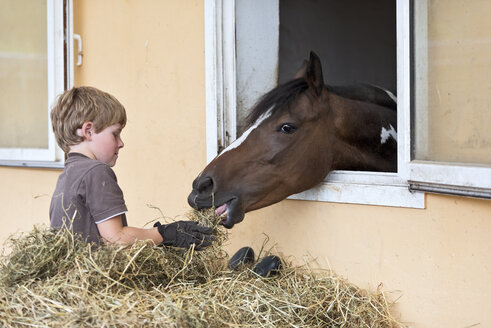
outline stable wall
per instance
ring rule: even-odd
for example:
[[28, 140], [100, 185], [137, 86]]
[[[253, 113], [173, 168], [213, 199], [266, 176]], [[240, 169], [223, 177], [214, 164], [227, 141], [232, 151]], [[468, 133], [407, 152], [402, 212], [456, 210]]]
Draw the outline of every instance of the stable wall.
[[[316, 258], [321, 267], [328, 267], [359, 286], [374, 289], [382, 282], [389, 298], [398, 300], [397, 309], [410, 327], [466, 327], [479, 323], [479, 327], [491, 327], [491, 201], [458, 197], [427, 195], [425, 210], [287, 200], [273, 206], [247, 214], [246, 219], [232, 230], [228, 250], [230, 254], [244, 245], [252, 245], [258, 252], [267, 234], [270, 239], [267, 248], [275, 246], [274, 251], [298, 263], [311, 256]], [[126, 106], [129, 121], [121, 136], [125, 144], [115, 169], [129, 209], [128, 220], [131, 225], [142, 226], [161, 215], [147, 204], [159, 207], [165, 216], [175, 218], [189, 210], [186, 200], [193, 179], [204, 166], [206, 159], [205, 149], [204, 16], [203, 1], [122, 1], [75, 0], [75, 32], [82, 36], [84, 44], [84, 63], [75, 69], [76, 85], [90, 85], [112, 93]], [[0, 197], [2, 205], [0, 240], [4, 240], [11, 232], [31, 229], [33, 223], [48, 223], [48, 207], [59, 170], [0, 167]]]
[[469, 327], [480, 322], [479, 327], [491, 327], [491, 201], [458, 197], [426, 195], [426, 210], [288, 200], [273, 206], [248, 214], [244, 222], [234, 227], [231, 238], [230, 253], [245, 245], [252, 245], [256, 251], [260, 250], [266, 234], [270, 239], [267, 249], [272, 247], [298, 263], [315, 259], [320, 267], [333, 269], [337, 273], [355, 284], [375, 290], [381, 283], [390, 300], [399, 299], [396, 309], [402, 314], [401, 320], [411, 327]]

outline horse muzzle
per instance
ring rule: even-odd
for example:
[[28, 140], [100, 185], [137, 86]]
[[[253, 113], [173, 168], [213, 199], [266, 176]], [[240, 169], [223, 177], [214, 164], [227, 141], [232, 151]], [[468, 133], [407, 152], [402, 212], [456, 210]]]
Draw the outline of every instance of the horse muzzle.
[[193, 188], [193, 190], [188, 197], [188, 204], [195, 209], [200, 210], [215, 207], [215, 214], [221, 218], [221, 224], [226, 228], [230, 229], [237, 223], [242, 221], [245, 215], [245, 213], [241, 205], [239, 198], [235, 196], [230, 196], [228, 197], [216, 195], [208, 189], [207, 183], [200, 185], [206, 187], [200, 189], [198, 188]]

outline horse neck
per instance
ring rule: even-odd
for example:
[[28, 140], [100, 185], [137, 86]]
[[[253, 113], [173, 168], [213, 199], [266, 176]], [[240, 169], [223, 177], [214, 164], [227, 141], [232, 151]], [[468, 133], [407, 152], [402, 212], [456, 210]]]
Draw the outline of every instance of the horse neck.
[[376, 105], [348, 99], [331, 94], [329, 98], [330, 112], [332, 116], [332, 138], [333, 142], [331, 144], [334, 148], [333, 161], [333, 169], [344, 170], [362, 170], [385, 171], [395, 171], [396, 162], [397, 144], [393, 140], [381, 145], [381, 131], [384, 126], [387, 128], [391, 125], [395, 127], [395, 113], [390, 109]]

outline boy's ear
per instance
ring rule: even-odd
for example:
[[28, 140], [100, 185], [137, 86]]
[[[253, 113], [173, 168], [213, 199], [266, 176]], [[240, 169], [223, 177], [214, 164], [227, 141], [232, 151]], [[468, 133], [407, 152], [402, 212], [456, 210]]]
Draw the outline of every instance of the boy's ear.
[[82, 126], [81, 128], [77, 129], [77, 134], [85, 140], [90, 141], [94, 132], [94, 124], [91, 122], [85, 122]]

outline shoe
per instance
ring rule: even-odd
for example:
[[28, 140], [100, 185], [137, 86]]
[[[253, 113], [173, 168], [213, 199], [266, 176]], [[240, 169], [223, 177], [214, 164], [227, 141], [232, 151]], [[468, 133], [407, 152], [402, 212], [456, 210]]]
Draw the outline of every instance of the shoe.
[[245, 265], [254, 263], [254, 252], [252, 248], [247, 246], [240, 249], [233, 255], [229, 261], [228, 260], [227, 268], [231, 270], [236, 270], [240, 267]]
[[255, 273], [263, 277], [267, 277], [269, 275], [275, 275], [280, 272], [278, 270], [281, 268], [282, 264], [281, 260], [278, 256], [272, 255], [265, 257], [260, 261], [257, 263], [253, 270]]

